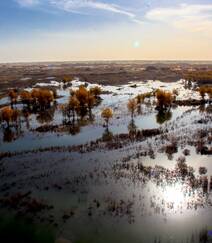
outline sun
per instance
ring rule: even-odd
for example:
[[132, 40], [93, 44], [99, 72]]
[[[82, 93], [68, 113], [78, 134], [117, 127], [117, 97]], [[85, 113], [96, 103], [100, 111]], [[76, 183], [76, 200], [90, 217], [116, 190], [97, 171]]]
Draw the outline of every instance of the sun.
[[137, 49], [138, 48], [140, 48], [140, 41], [137, 40], [133, 42], [133, 47]]

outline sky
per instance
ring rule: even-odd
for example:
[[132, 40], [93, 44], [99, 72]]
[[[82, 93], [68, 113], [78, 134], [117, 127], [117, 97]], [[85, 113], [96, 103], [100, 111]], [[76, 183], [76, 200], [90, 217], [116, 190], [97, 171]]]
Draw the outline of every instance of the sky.
[[21, 62], [44, 61], [77, 61], [100, 60], [212, 60], [212, 0], [106, 0], [0, 0], [0, 62]]

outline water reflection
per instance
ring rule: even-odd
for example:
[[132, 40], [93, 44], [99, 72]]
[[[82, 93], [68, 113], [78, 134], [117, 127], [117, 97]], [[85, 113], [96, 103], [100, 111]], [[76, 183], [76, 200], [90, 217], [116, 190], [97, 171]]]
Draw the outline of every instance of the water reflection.
[[5, 130], [4, 128], [3, 141], [6, 142], [13, 142], [11, 141], [15, 140], [15, 132], [13, 131], [11, 130], [13, 129], [7, 128]]
[[23, 109], [22, 113], [25, 120], [26, 127], [29, 131], [30, 127], [30, 123], [29, 119], [30, 115], [29, 111], [27, 109]]
[[[150, 200], [150, 206], [155, 214], [161, 214], [166, 217], [169, 213], [171, 214], [182, 214], [183, 211], [188, 210], [196, 210], [205, 206], [206, 205], [211, 205], [212, 207], [212, 202], [209, 196], [210, 190], [210, 186], [212, 183], [212, 177], [209, 182], [208, 176], [195, 177], [193, 168], [188, 166], [185, 162], [178, 162], [175, 169], [167, 169], [161, 166], [157, 166], [153, 167], [149, 166], [145, 166], [139, 162], [136, 164], [130, 162], [119, 163], [114, 166], [114, 175], [118, 178], [124, 178], [132, 181], [137, 187], [140, 183], [141, 185], [138, 187], [143, 188], [143, 194], [147, 200]], [[146, 203], [143, 207], [147, 207], [144, 211], [148, 213], [148, 201]], [[144, 189], [146, 186], [146, 191]]]
[[56, 109], [54, 105], [53, 107], [52, 107], [49, 109], [45, 111], [40, 111], [37, 116], [36, 119], [40, 124], [49, 123], [51, 123], [52, 122], [54, 118], [55, 110]]
[[80, 124], [77, 122], [72, 122], [74, 123], [70, 124], [69, 128], [69, 132], [71, 135], [75, 135], [79, 133], [80, 133]]
[[[59, 106], [59, 105], [51, 108], [45, 112], [36, 113], [32, 113], [26, 108], [23, 109], [21, 113], [22, 117], [20, 124], [22, 124], [22, 129], [24, 133], [24, 137], [20, 141], [21, 145], [16, 142], [10, 144], [3, 144], [2, 150], [6, 151], [13, 150], [23, 150], [27, 148], [34, 149], [39, 148], [45, 146], [64, 146], [72, 144], [84, 144], [92, 140], [94, 141], [102, 137], [103, 130], [102, 125], [102, 119], [101, 121], [98, 113], [100, 109], [96, 111], [88, 116], [82, 119], [76, 116], [74, 121], [70, 120], [66, 118], [61, 114], [63, 111]], [[110, 127], [111, 131], [115, 134], [129, 133], [132, 137], [136, 133], [137, 127], [141, 130], [146, 129], [158, 128], [160, 126], [156, 123], [155, 114], [154, 112], [140, 116], [136, 116], [132, 121], [128, 115], [128, 117], [122, 116], [117, 119], [114, 118]], [[180, 115], [184, 112], [188, 110], [188, 107], [183, 108], [179, 106], [173, 113], [172, 120], [176, 119]], [[77, 139], [67, 135], [79, 135]], [[0, 135], [3, 141], [3, 131]], [[43, 134], [38, 136], [38, 132]], [[168, 153], [172, 158], [172, 153]], [[59, 132], [61, 136], [58, 137]]]
[[156, 119], [157, 123], [161, 125], [165, 122], [171, 120], [172, 116], [172, 112], [170, 111], [159, 111], [157, 115], [156, 114]]
[[141, 105], [137, 105], [137, 113], [138, 115], [142, 115], [142, 109]]
[[108, 128], [107, 126], [105, 130], [104, 131], [104, 132], [102, 136], [102, 140], [106, 142], [107, 141], [111, 141], [113, 137], [113, 134]]
[[130, 136], [132, 136], [136, 135], [137, 130], [137, 126], [136, 126], [134, 118], [133, 120], [132, 118], [128, 126], [128, 131]]
[[6, 127], [2, 127], [3, 135], [3, 142], [9, 142], [9, 143], [18, 139], [23, 133], [22, 129], [21, 131], [21, 126], [19, 121], [18, 123], [13, 126]]
[[208, 113], [208, 114], [212, 113], [212, 105], [208, 104], [210, 105], [206, 104], [203, 104], [199, 106], [199, 109], [200, 113]]

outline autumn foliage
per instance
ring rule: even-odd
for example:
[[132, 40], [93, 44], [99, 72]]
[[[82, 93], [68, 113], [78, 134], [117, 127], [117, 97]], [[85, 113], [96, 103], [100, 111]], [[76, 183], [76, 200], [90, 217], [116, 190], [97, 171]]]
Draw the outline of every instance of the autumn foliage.
[[43, 110], [49, 107], [53, 101], [55, 97], [54, 96], [54, 92], [50, 91], [52, 90], [44, 89], [32, 89], [32, 91], [30, 92], [25, 90], [20, 93], [20, 98], [23, 104], [27, 105], [29, 109], [29, 107], [32, 107], [34, 109]]
[[94, 87], [89, 90], [85, 86], [81, 85], [78, 89], [75, 90], [71, 89], [70, 92], [70, 96], [68, 104], [65, 105], [61, 107], [63, 114], [63, 115], [66, 119], [67, 116], [70, 121], [71, 116], [74, 121], [76, 119], [74, 118], [78, 115], [82, 118], [89, 114], [89, 117], [92, 117], [92, 109], [96, 104], [97, 106], [97, 101], [100, 99], [99, 96], [101, 93], [101, 89], [98, 88], [100, 87]]
[[143, 94], [138, 94], [136, 97], [137, 104], [141, 105], [144, 101], [145, 98]]
[[1, 117], [2, 121], [5, 121], [6, 122], [8, 127], [9, 127], [11, 122], [17, 122], [17, 121], [19, 114], [18, 110], [13, 109], [8, 106], [6, 107], [5, 107], [2, 109], [0, 115], [1, 113]]
[[102, 92], [100, 87], [99, 86], [94, 86], [96, 87], [92, 87], [90, 90], [90, 92], [93, 96], [94, 95], [95, 98], [97, 98], [101, 93]]
[[209, 98], [212, 98], [212, 87], [206, 86], [201, 86], [198, 90], [200, 95], [203, 101], [205, 99], [205, 95], [208, 94]]
[[128, 109], [131, 114], [132, 119], [134, 116], [135, 111], [137, 106], [137, 102], [136, 99], [129, 99], [128, 103], [127, 104]]
[[112, 109], [108, 108], [106, 108], [102, 111], [101, 116], [105, 121], [108, 128], [109, 120], [113, 117], [113, 113]]
[[9, 97], [11, 102], [11, 106], [13, 106], [13, 104], [17, 102], [18, 94], [15, 90], [10, 90], [8, 94]]
[[30, 105], [32, 98], [32, 96], [30, 92], [25, 90], [20, 93], [20, 98], [23, 104], [26, 104], [28, 107]]
[[66, 109], [67, 115], [70, 121], [71, 115], [74, 121], [75, 117], [75, 116], [78, 112], [79, 106], [80, 104], [76, 96], [77, 95], [72, 95], [74, 96], [71, 96], [67, 105], [65, 109]]
[[159, 90], [158, 89], [156, 93], [157, 103], [157, 107], [160, 111], [164, 111], [165, 110], [170, 109], [173, 99], [172, 93], [167, 91]]

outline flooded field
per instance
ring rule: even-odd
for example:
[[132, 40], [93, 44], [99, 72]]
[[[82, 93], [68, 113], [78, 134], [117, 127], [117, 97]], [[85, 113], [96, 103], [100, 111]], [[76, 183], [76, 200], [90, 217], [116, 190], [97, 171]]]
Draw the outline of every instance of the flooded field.
[[[26, 220], [26, 224], [33, 224], [33, 230], [37, 232], [40, 226], [48, 231], [44, 233], [48, 240], [39, 242], [52, 242], [56, 239], [65, 239], [69, 242], [90, 242], [95, 243], [112, 242], [138, 242], [169, 243], [212, 242], [212, 120], [211, 97], [206, 94], [203, 100], [197, 89], [197, 85], [193, 83], [187, 84], [186, 80], [170, 83], [165, 83], [158, 81], [134, 82], [117, 86], [99, 85], [82, 82], [77, 78], [66, 83], [55, 81], [47, 83], [38, 83], [32, 87], [28, 87], [25, 91], [32, 92], [33, 88], [42, 89], [50, 88], [56, 92], [55, 99], [47, 110], [32, 110], [18, 98], [13, 106], [20, 114], [14, 123], [9, 125], [2, 119], [1, 123], [0, 138], [0, 208], [2, 220], [0, 216], [0, 231], [6, 227], [8, 221], [18, 225], [20, 219]], [[81, 110], [69, 116], [65, 113], [64, 107], [69, 101], [72, 92], [77, 92], [83, 84], [88, 90], [98, 86], [102, 90], [91, 110], [84, 116], [80, 115]], [[157, 90], [176, 93], [169, 108], [162, 111], [157, 109], [158, 99]], [[10, 99], [4, 96], [0, 101], [1, 109], [10, 105]], [[107, 120], [101, 111], [108, 108], [112, 109], [112, 115]], [[141, 94], [142, 102], [138, 102], [133, 106], [134, 99], [139, 99]]]

